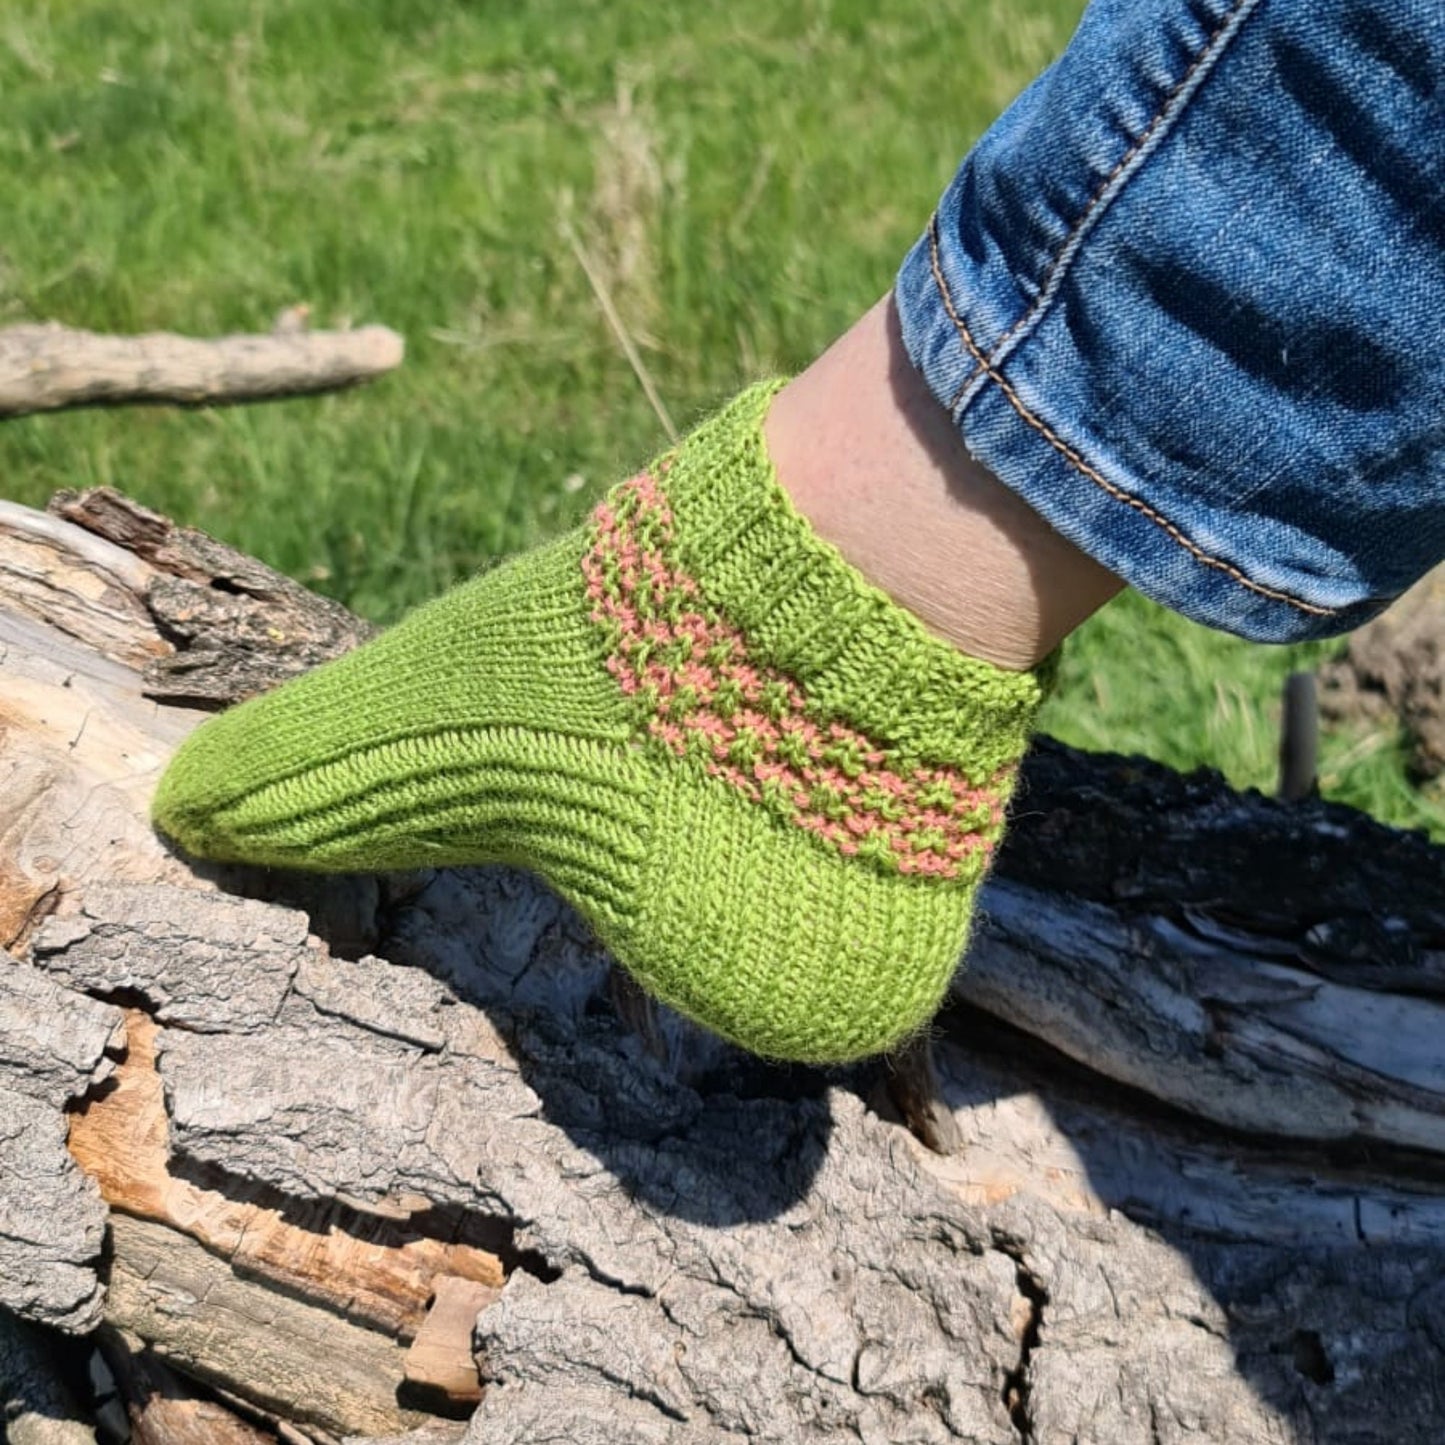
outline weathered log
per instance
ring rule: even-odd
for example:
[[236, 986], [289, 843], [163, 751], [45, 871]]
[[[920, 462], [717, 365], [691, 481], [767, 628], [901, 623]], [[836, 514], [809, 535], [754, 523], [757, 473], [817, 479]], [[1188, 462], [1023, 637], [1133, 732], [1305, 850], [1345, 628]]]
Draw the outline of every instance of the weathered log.
[[276, 1436], [255, 1426], [197, 1390], [168, 1367], [136, 1337], [106, 1325], [99, 1333], [99, 1345], [124, 1401], [130, 1433], [130, 1445], [274, 1445]]
[[99, 1318], [101, 1293], [95, 1271], [102, 1245], [106, 1211], [94, 1183], [83, 1174], [66, 1150], [63, 1108], [68, 1099], [105, 1080], [115, 1065], [108, 1055], [123, 1044], [123, 1021], [119, 1010], [57, 986], [33, 968], [0, 951], [0, 1177], [0, 1306], [37, 1323], [79, 1331], [92, 1327]]
[[160, 1347], [168, 1363], [205, 1383], [242, 1383], [247, 1396], [284, 1417], [312, 1421], [336, 1433], [353, 1428], [379, 1434], [419, 1423], [423, 1417], [398, 1405], [394, 1385], [402, 1376], [403, 1347], [376, 1332], [356, 1329], [337, 1315], [239, 1277], [232, 1268], [179, 1231], [115, 1213], [111, 1221], [114, 1257], [108, 1280], [106, 1321]]
[[55, 1356], [54, 1344], [37, 1328], [0, 1311], [0, 1414], [4, 1438], [11, 1445], [96, 1445], [96, 1432], [83, 1414]]
[[402, 361], [403, 342], [396, 333], [380, 325], [342, 331], [283, 330], [266, 334], [200, 339], [164, 333], [118, 336], [72, 329], [53, 322], [0, 329], [0, 419], [81, 406], [151, 403], [196, 406], [235, 403], [318, 393], [353, 386], [394, 369]]
[[[80, 493], [60, 492], [51, 501], [51, 513], [81, 525], [88, 549], [107, 549], [92, 565], [121, 570], [112, 555], [129, 560], [130, 608], [118, 597], [118, 630], [137, 654], [123, 659], [143, 664], [146, 695], [158, 700], [212, 708], [240, 700], [366, 639], [374, 630], [337, 603], [323, 599], [253, 559], [193, 529], [186, 528], [105, 488]], [[56, 525], [52, 517], [14, 508], [10, 519], [0, 512], [0, 536], [21, 537], [28, 521], [48, 535]], [[135, 606], [143, 606], [147, 619], [138, 627]]]
[[[437, 1235], [456, 1235], [458, 1220], [430, 1221], [430, 1234], [412, 1224], [406, 1212], [399, 1223], [326, 1202], [303, 1207], [288, 1199], [285, 1214], [259, 1189], [247, 1196], [205, 1187], [169, 1173], [167, 1119], [156, 1061], [157, 1023], [146, 1011], [128, 1010], [126, 1056], [101, 1095], [85, 1100], [72, 1116], [68, 1147], [112, 1209], [182, 1230], [244, 1275], [327, 1306], [356, 1323], [404, 1339], [415, 1339], [429, 1318], [429, 1302], [444, 1285], [466, 1284], [479, 1300], [496, 1293], [504, 1278], [501, 1260], [478, 1245]], [[453, 1360], [437, 1380], [410, 1363], [405, 1374], [416, 1384], [456, 1395], [460, 1389]], [[467, 1340], [467, 1329], [437, 1340], [438, 1326], [432, 1325], [432, 1350]], [[476, 1394], [475, 1367], [469, 1384]]]
[[[486, 1241], [507, 1278], [476, 1324], [485, 1392], [466, 1435], [470, 1442], [933, 1442], [1432, 1442], [1445, 1415], [1445, 1193], [1439, 1013], [1445, 993], [1445, 862], [1440, 851], [1339, 808], [1234, 795], [1219, 780], [1042, 745], [1028, 767], [1011, 844], [985, 897], [978, 947], [932, 1043], [942, 1112], [964, 1147], [945, 1159], [896, 1124], [886, 1070], [773, 1069], [740, 1056], [663, 1010], [645, 1012], [645, 1038], [619, 1021], [637, 1013], [580, 921], [534, 880], [497, 868], [393, 880], [310, 880], [186, 866], [144, 828], [145, 799], [165, 753], [195, 716], [140, 696], [157, 640], [179, 660], [189, 644], [157, 626], [152, 596], [169, 563], [156, 548], [117, 615], [136, 619], [137, 638], [71, 607], [58, 634], [41, 599], [18, 621], [0, 604], [1, 768], [23, 784], [0, 796], [13, 950], [58, 996], [127, 1006], [138, 1056], [152, 1036], [163, 1086], [170, 1167], [146, 1187], [171, 1200], [192, 1189], [296, 1219], [347, 1201]], [[309, 1323], [275, 1331], [278, 1351], [343, 1324], [336, 1297], [203, 1248], [178, 1225], [113, 1216], [110, 1270], [78, 1239], [67, 1262], [178, 1369], [303, 1421], [306, 1401], [277, 1401], [278, 1364], [225, 1357], [195, 1329], [212, 1296], [174, 1316], [144, 1304], [143, 1274], [212, 1270], [217, 1309], [244, 1286], [251, 1311], [280, 1321], [294, 1304]], [[50, 1067], [51, 1094], [122, 1095], [91, 1047]], [[95, 553], [57, 523], [53, 590], [84, 591]], [[328, 1404], [326, 1430], [377, 1431], [369, 1406]], [[391, 1352], [381, 1370], [406, 1373], [404, 1340], [367, 1331]], [[304, 663], [267, 653], [248, 688]], [[82, 517], [124, 504], [67, 502]]]

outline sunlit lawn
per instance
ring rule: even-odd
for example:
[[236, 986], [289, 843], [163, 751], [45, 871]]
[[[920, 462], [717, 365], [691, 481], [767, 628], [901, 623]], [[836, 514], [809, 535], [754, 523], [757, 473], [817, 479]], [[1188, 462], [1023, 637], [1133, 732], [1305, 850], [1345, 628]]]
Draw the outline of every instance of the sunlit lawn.
[[[799, 368], [884, 289], [967, 144], [1066, 40], [1079, 0], [776, 1], [524, 0], [509, 5], [435, 0], [161, 0], [125, 6], [95, 0], [33, 0], [0, 17], [0, 322], [49, 317], [98, 329], [265, 330], [282, 308], [305, 301], [317, 325], [386, 321], [408, 338], [407, 366], [375, 387], [342, 396], [228, 411], [79, 413], [7, 424], [0, 432], [1, 495], [38, 504], [56, 487], [108, 483], [230, 540], [380, 620], [580, 516], [604, 485], [660, 447], [665, 431], [598, 305], [598, 285], [617, 309], [666, 409], [684, 426], [751, 377]], [[1304, 654], [1250, 647], [1194, 628], [1131, 597], [1105, 611], [1079, 638], [1047, 725], [1070, 741], [1222, 767], [1238, 784], [1271, 785], [1279, 682]], [[1445, 823], [1406, 783], [1392, 738], [1355, 734], [1326, 739], [1326, 789], [1404, 823]]]

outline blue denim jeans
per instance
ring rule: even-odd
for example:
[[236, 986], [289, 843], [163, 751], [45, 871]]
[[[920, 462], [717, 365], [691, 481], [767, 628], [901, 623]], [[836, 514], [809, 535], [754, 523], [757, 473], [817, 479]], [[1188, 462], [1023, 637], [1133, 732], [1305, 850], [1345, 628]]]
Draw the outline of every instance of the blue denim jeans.
[[896, 292], [906, 349], [976, 457], [1066, 536], [1148, 596], [1200, 622], [1259, 640], [1281, 642], [1331, 635], [1361, 624], [1445, 555], [1445, 0], [1094, 0], [1067, 52], [1011, 106], [966, 159], [897, 279]]

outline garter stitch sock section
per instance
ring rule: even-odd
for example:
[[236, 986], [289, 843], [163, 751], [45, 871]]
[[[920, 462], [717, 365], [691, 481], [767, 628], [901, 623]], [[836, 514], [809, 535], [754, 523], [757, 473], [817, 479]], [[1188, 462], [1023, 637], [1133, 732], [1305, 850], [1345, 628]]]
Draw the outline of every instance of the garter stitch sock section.
[[355, 652], [206, 723], [179, 749], [153, 803], [156, 825], [198, 856], [348, 872], [499, 861], [534, 869], [575, 905], [642, 986], [697, 1021], [763, 1056], [818, 1062], [846, 1060], [891, 1048], [930, 1020], [964, 948], [977, 887], [989, 865], [1044, 684], [1039, 673], [1012, 673], [958, 653], [866, 580], [799, 515], [773, 473], [760, 431], [776, 383], [752, 387], [643, 474], [614, 487], [583, 528], [454, 590]]

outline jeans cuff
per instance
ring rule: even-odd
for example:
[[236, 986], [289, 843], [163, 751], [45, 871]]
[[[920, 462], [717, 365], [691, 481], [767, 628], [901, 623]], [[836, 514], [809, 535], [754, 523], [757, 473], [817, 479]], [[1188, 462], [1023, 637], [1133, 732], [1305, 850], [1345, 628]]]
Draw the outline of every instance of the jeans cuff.
[[1236, 507], [1214, 507], [1198, 499], [1179, 502], [1180, 478], [1134, 476], [1104, 442], [1090, 436], [1087, 419], [1060, 416], [1075, 393], [1066, 378], [1087, 368], [1086, 358], [1074, 353], [1065, 327], [1039, 331], [1001, 365], [993, 364], [968, 328], [969, 298], [949, 276], [935, 222], [906, 257], [894, 288], [905, 349], [939, 403], [949, 411], [971, 455], [1043, 517], [1055, 530], [1150, 599], [1201, 624], [1260, 642], [1289, 643], [1339, 635], [1378, 615], [1391, 598], [1361, 597], [1343, 558], [1340, 573], [1292, 567], [1284, 560], [1311, 548], [1318, 558], [1318, 538], [1304, 544], [1279, 520], [1249, 516]]

